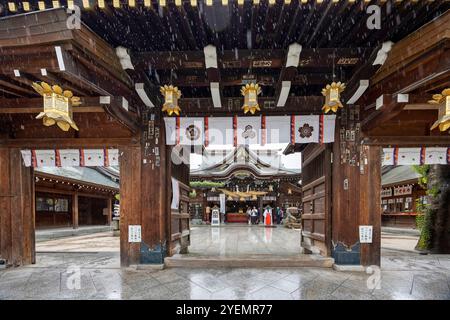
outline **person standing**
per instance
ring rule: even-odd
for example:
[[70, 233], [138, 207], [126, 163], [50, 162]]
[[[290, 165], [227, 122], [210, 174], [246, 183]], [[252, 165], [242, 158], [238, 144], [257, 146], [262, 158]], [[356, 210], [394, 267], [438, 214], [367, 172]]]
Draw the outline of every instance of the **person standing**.
[[264, 215], [263, 213], [264, 219], [264, 225], [267, 226], [271, 226], [273, 224], [272, 209], [270, 206], [267, 206], [264, 211]]
[[283, 220], [284, 216], [284, 212], [282, 207], [280, 207], [280, 223], [278, 224], [281, 224]]

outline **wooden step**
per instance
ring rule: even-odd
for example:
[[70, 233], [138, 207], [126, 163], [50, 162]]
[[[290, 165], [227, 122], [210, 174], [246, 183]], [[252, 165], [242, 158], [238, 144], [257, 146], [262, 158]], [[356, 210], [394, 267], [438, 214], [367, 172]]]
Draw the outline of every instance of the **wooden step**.
[[335, 259], [328, 257], [323, 257], [319, 255], [310, 255], [302, 254], [294, 256], [259, 255], [235, 256], [214, 256], [185, 254], [179, 254], [165, 258], [165, 267], [172, 267], [197, 268], [265, 268], [288, 267], [304, 267], [327, 268], [332, 268]]

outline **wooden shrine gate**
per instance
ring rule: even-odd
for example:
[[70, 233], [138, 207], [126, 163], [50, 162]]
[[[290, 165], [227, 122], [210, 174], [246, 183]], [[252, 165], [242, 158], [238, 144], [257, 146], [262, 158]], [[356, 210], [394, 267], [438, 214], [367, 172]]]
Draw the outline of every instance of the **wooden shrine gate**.
[[190, 188], [185, 184], [181, 182], [178, 182], [179, 202], [178, 209], [171, 209], [171, 213], [170, 236], [169, 257], [175, 254], [182, 253], [180, 254], [188, 253], [188, 247], [190, 244], [190, 225], [189, 202], [189, 196]]
[[301, 245], [308, 254], [319, 250], [321, 255], [330, 256], [331, 240], [331, 166], [332, 168], [331, 160], [332, 154], [330, 145], [325, 144], [321, 145], [315, 144], [309, 144], [302, 153], [302, 222]]

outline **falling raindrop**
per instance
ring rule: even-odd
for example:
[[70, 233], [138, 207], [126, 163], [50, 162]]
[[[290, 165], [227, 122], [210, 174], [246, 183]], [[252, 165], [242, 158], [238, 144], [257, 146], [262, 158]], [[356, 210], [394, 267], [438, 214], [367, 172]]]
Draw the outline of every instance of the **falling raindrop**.
[[250, 29], [248, 30], [247, 31], [246, 37], [247, 41], [247, 47], [248, 49], [252, 49], [252, 34]]

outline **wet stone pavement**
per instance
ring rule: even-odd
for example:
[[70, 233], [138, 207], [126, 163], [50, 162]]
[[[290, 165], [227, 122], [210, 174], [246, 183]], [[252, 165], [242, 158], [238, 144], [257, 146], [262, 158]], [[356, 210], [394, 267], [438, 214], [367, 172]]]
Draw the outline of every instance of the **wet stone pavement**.
[[252, 269], [248, 268], [198, 269], [189, 269], [177, 268], [161, 270], [137, 270], [130, 268], [119, 268], [119, 253], [38, 253], [36, 265], [9, 269], [0, 271], [0, 299], [186, 299], [375, 299], [450, 299], [450, 255], [422, 255], [384, 250], [382, 264], [381, 281], [377, 282], [377, 274], [371, 275], [363, 273], [335, 271], [331, 269], [303, 268]]
[[[198, 269], [180, 268], [170, 268], [162, 270], [137, 270], [133, 268], [120, 268], [118, 246], [118, 238], [102, 234], [81, 236], [38, 243], [37, 264], [29, 266], [0, 270], [0, 299], [175, 299], [179, 300], [196, 299], [251, 299], [260, 300], [295, 299], [450, 299], [450, 255], [420, 255], [412, 249], [418, 239], [390, 234], [382, 235], [382, 268], [371, 274], [356, 272], [339, 272], [332, 269], [318, 268], [205, 268]], [[298, 254], [299, 232], [282, 228], [270, 229], [243, 226], [210, 230], [206, 228], [193, 228], [191, 252], [198, 254], [207, 254], [224, 256], [274, 252], [287, 255]], [[100, 247], [108, 251], [93, 252]], [[66, 251], [65, 253], [48, 251]]]

